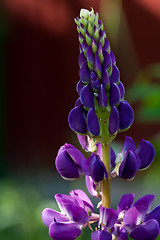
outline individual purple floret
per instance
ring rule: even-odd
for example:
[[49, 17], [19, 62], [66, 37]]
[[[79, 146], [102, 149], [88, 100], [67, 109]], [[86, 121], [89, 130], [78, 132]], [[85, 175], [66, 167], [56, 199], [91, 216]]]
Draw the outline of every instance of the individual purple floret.
[[[92, 219], [91, 215], [93, 210], [93, 205], [90, 200], [85, 193], [81, 190], [75, 190], [71, 192], [70, 191], [70, 196], [62, 194], [57, 194], [56, 193], [55, 198], [61, 211], [62, 212], [58, 212], [54, 210], [47, 208], [43, 210], [42, 215], [42, 219], [44, 223], [49, 229], [49, 234], [52, 239], [57, 240], [73, 240], [77, 238], [81, 233], [82, 229], [87, 225], [87, 221], [88, 223], [90, 217]], [[87, 215], [89, 214], [90, 216]]]
[[100, 158], [99, 155], [95, 154], [92, 154], [84, 163], [83, 167], [83, 171], [86, 175], [91, 176], [94, 181], [94, 182], [98, 182], [102, 181], [104, 177], [107, 178], [108, 178], [108, 175], [105, 167], [104, 164]]
[[69, 180], [74, 180], [72, 179], [79, 178], [82, 174], [82, 167], [85, 161], [85, 158], [83, 154], [76, 148], [70, 144], [67, 144], [66, 142], [66, 144], [62, 146], [59, 150], [55, 161], [55, 165], [57, 169], [57, 170], [62, 177]]
[[108, 230], [112, 228], [116, 222], [118, 217], [117, 211], [113, 209], [107, 208], [103, 208], [105, 207], [100, 206], [100, 214], [98, 226], [99, 226], [99, 230], [96, 231], [91, 233], [91, 240], [112, 240], [112, 235]]
[[86, 112], [82, 105], [75, 107], [70, 111], [68, 118], [69, 125], [72, 130], [78, 133], [86, 134], [88, 132], [87, 127], [86, 116]]
[[122, 197], [117, 208], [117, 212], [119, 215], [119, 220], [122, 224], [119, 224], [119, 229], [123, 227], [128, 231], [131, 238], [137, 240], [155, 240], [157, 237], [159, 233], [159, 229], [160, 219], [159, 215], [160, 213], [160, 205], [155, 208], [150, 212], [149, 212], [153, 201], [154, 199], [154, 195], [148, 194], [150, 195], [146, 195], [139, 199], [133, 204], [134, 194], [126, 194], [122, 196]]
[[153, 161], [154, 160], [155, 152], [153, 145], [149, 142], [142, 139], [139, 144], [137, 148], [136, 147], [134, 142], [132, 138], [127, 136], [126, 135], [123, 147], [121, 153], [118, 154], [116, 160], [115, 159], [116, 166], [115, 171], [119, 177], [121, 177], [127, 179], [131, 179], [135, 176], [137, 171], [145, 169], [150, 166], [150, 165]]

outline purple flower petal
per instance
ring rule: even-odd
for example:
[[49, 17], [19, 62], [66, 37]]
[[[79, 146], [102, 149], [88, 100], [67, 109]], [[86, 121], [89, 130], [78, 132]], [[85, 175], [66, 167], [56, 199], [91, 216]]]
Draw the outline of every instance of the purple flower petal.
[[91, 176], [95, 182], [99, 182], [104, 178], [105, 168], [103, 164], [102, 165], [100, 157], [96, 154], [92, 154], [84, 163], [83, 168], [83, 172], [87, 175]]
[[125, 151], [130, 150], [134, 152], [135, 152], [136, 148], [134, 141], [131, 137], [127, 136], [125, 136], [124, 144], [123, 147], [122, 151]]
[[105, 50], [103, 50], [104, 61], [103, 64], [103, 68], [108, 69], [110, 68], [112, 64], [112, 60], [110, 54]]
[[96, 182], [101, 182], [99, 181], [103, 180], [104, 176], [104, 167], [101, 163], [100, 157], [98, 155], [94, 154], [93, 156], [92, 154], [92, 158], [90, 164], [90, 168], [89, 170], [90, 174], [89, 174], [93, 179]]
[[98, 53], [95, 53], [95, 57], [94, 66], [95, 71], [97, 74], [102, 72], [102, 66], [99, 58], [97, 54]]
[[109, 119], [109, 132], [110, 134], [114, 134], [118, 131], [119, 127], [119, 114], [117, 109], [114, 105], [111, 110], [110, 116]]
[[133, 204], [134, 196], [136, 194], [124, 194], [120, 200], [120, 201], [117, 207], [117, 212], [118, 214], [124, 210], [129, 210], [127, 209], [131, 208], [132, 204]]
[[93, 54], [91, 45], [87, 48], [87, 52], [86, 57], [87, 57], [87, 61], [93, 64], [94, 64], [94, 54]]
[[86, 186], [90, 194], [95, 197], [100, 198], [101, 198], [101, 182], [97, 183], [94, 182], [91, 176], [87, 176], [86, 174], [85, 178], [86, 182]]
[[134, 152], [133, 152], [129, 150], [130, 151], [127, 151], [125, 158], [121, 164], [119, 168], [119, 176], [126, 179], [130, 179], [134, 177], [136, 173], [137, 169], [137, 159]]
[[143, 216], [142, 215], [135, 207], [131, 207], [130, 209], [129, 207], [129, 210], [125, 212], [123, 220], [123, 224], [126, 229], [129, 230], [133, 230], [137, 225], [141, 224], [142, 220], [143, 220]]
[[101, 85], [99, 80], [95, 80], [97, 81], [91, 81], [90, 85], [94, 91], [95, 90], [98, 91]]
[[105, 42], [103, 48], [104, 50], [108, 51], [110, 49], [110, 45], [108, 40], [109, 39], [105, 38]]
[[119, 114], [120, 125], [119, 123], [120, 130], [122, 130], [126, 129], [132, 125], [134, 118], [134, 113], [132, 108], [127, 101], [123, 100], [124, 101], [121, 101], [118, 108]]
[[[78, 189], [71, 191], [70, 194], [72, 197], [76, 197], [76, 200], [78, 197], [81, 201], [82, 199], [84, 209], [87, 213], [89, 212], [93, 212], [94, 208], [94, 207], [91, 201], [88, 197], [82, 190]], [[82, 207], [81, 204], [80, 206]]]
[[80, 177], [82, 173], [79, 165], [79, 168], [70, 156], [66, 151], [64, 151], [62, 152], [61, 153], [57, 155], [55, 162], [56, 168], [59, 173], [63, 178], [68, 179], [73, 179], [78, 178]]
[[80, 106], [73, 108], [70, 112], [68, 118], [69, 125], [72, 130], [78, 133], [85, 134], [87, 133], [86, 115], [84, 108], [81, 106]]
[[70, 144], [65, 144], [65, 150], [69, 155], [75, 163], [76, 164], [79, 166], [82, 166], [85, 161], [85, 157], [84, 156], [77, 148]]
[[112, 64], [114, 64], [115, 66], [116, 62], [116, 59], [114, 54], [112, 50], [111, 49], [110, 54], [112, 62]]
[[88, 111], [87, 118], [87, 123], [88, 129], [90, 133], [96, 136], [99, 136], [100, 132], [100, 128], [97, 116], [93, 108], [92, 108]]
[[86, 211], [81, 207], [75, 205], [71, 203], [72, 204], [64, 203], [63, 206], [63, 211], [65, 212], [69, 219], [70, 219], [75, 222], [76, 222], [81, 225], [83, 225], [87, 223], [88, 221], [88, 215]]
[[75, 103], [75, 107], [82, 106], [82, 104], [80, 98], [78, 98]]
[[86, 136], [77, 134], [77, 139], [78, 137], [79, 142], [84, 150], [88, 151], [89, 144], [88, 139], [89, 136]]
[[124, 227], [120, 227], [114, 226], [114, 232], [113, 230], [112, 235], [114, 235], [116, 240], [128, 240], [128, 234], [125, 228]]
[[42, 215], [42, 219], [44, 223], [48, 228], [51, 223], [56, 221], [61, 222], [67, 222], [69, 221], [67, 217], [60, 213], [54, 210], [47, 208], [43, 210]]
[[149, 167], [152, 162], [153, 162], [155, 154], [155, 151], [153, 145], [148, 141], [146, 141], [142, 139], [141, 140], [136, 150], [136, 154], [137, 153], [139, 157], [141, 162], [140, 169], [143, 169]]
[[82, 67], [85, 62], [86, 64], [86, 59], [84, 53], [82, 51], [79, 55], [78, 61], [80, 69]]
[[143, 216], [143, 220], [145, 216], [149, 211], [153, 202], [155, 196], [151, 194], [147, 194], [149, 195], [146, 195], [142, 197], [135, 202], [133, 206], [136, 207], [136, 208]]
[[112, 83], [116, 83], [120, 81], [120, 74], [119, 70], [116, 65], [112, 65], [112, 73], [110, 79], [110, 80]]
[[102, 73], [102, 83], [104, 87], [108, 86], [110, 83], [110, 79], [109, 74], [107, 70], [108, 69], [103, 68]]
[[100, 226], [102, 223], [102, 226], [104, 226], [109, 229], [113, 227], [117, 220], [118, 216], [117, 211], [114, 209], [102, 207], [102, 204], [100, 207], [100, 216], [98, 225]]
[[86, 40], [84, 39], [82, 43], [82, 48], [84, 52], [86, 52], [88, 47]]
[[152, 219], [155, 219], [159, 224], [160, 226], [160, 205], [156, 207], [150, 212], [145, 216], [144, 221], [145, 222]]
[[55, 198], [60, 209], [63, 214], [64, 212], [64, 204], [73, 204], [77, 206], [79, 206], [79, 204], [76, 199], [69, 195], [63, 194], [57, 194], [56, 193]]
[[117, 85], [117, 84], [111, 82], [110, 85], [110, 92], [109, 99], [111, 107], [112, 105], [116, 105], [119, 104], [120, 100], [120, 91]]
[[123, 99], [124, 98], [125, 90], [123, 83], [120, 81], [118, 85], [120, 92], [120, 99]]
[[112, 235], [108, 232], [105, 230], [99, 231], [101, 230], [98, 230], [91, 233], [91, 240], [112, 240]]
[[87, 65], [88, 64], [84, 62], [83, 66], [80, 68], [79, 73], [80, 79], [83, 83], [87, 83], [87, 85], [90, 81], [90, 73], [89, 69]]
[[95, 81], [98, 80], [97, 74], [93, 71], [91, 71], [90, 74], [91, 81]]
[[104, 106], [107, 107], [107, 101], [108, 103], [107, 99], [107, 95], [104, 87], [101, 83], [101, 86], [98, 92], [98, 103], [100, 107]]
[[102, 46], [100, 40], [98, 40], [98, 49], [97, 50], [98, 56], [102, 54]]
[[84, 83], [80, 80], [77, 84], [76, 89], [79, 95], [80, 95], [81, 90], [84, 86]]
[[159, 233], [159, 226], [157, 221], [152, 219], [152, 220], [149, 221], [144, 223], [139, 226], [136, 227], [130, 234], [131, 238], [132, 238], [136, 240], [155, 240], [157, 237]]
[[81, 233], [81, 228], [78, 223], [72, 222], [71, 221], [66, 223], [55, 222], [51, 224], [50, 223], [49, 230], [49, 234], [52, 239], [57, 240], [75, 240]]
[[115, 166], [116, 155], [113, 149], [112, 148], [111, 146], [110, 153], [110, 158], [111, 164], [111, 168], [114, 168]]
[[94, 106], [94, 98], [93, 93], [91, 89], [90, 85], [86, 85], [88, 86], [84, 86], [81, 91], [80, 93], [80, 97], [81, 101], [84, 106], [84, 107], [89, 108], [95, 107]]

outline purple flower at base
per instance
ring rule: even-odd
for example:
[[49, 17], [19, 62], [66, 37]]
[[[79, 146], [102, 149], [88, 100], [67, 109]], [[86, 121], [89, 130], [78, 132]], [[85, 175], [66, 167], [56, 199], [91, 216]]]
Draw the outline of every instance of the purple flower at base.
[[119, 177], [121, 177], [127, 179], [131, 179], [135, 176], [137, 171], [145, 169], [150, 166], [154, 159], [155, 153], [153, 145], [149, 142], [142, 139], [139, 144], [137, 148], [136, 147], [134, 142], [132, 138], [127, 136], [126, 135], [123, 147], [121, 153], [118, 154], [116, 159], [115, 162], [116, 164], [115, 171]]
[[129, 233], [130, 237], [136, 240], [155, 240], [157, 237], [159, 233], [159, 229], [160, 219], [159, 215], [160, 213], [160, 205], [155, 208], [150, 212], [149, 212], [153, 201], [154, 199], [154, 195], [148, 194], [150, 195], [146, 195], [139, 199], [133, 204], [134, 194], [126, 194], [122, 196], [122, 197], [117, 208], [117, 212], [119, 215], [119, 220], [122, 224], [122, 225]]
[[62, 177], [69, 180], [74, 180], [72, 179], [78, 178], [83, 174], [82, 169], [82, 167], [85, 161], [85, 158], [83, 154], [76, 148], [70, 144], [64, 144], [59, 150], [55, 161], [55, 165], [57, 170]]
[[89, 219], [87, 212], [85, 208], [87, 206], [88, 209], [91, 206], [92, 210], [93, 209], [91, 205], [92, 203], [91, 202], [84, 192], [80, 190], [75, 190], [70, 193], [71, 196], [66, 195], [62, 194], [56, 194], [55, 197], [61, 211], [62, 212], [58, 212], [54, 210], [47, 208], [43, 210], [42, 215], [42, 219], [44, 223], [49, 229], [49, 234], [52, 239], [57, 240], [73, 240], [75, 239], [81, 234], [82, 228], [86, 226]]

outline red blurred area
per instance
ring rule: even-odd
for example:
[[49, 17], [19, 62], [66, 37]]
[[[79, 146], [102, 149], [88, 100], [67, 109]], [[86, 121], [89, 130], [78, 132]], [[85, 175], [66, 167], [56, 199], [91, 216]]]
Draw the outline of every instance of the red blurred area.
[[[78, 40], [76, 26], [73, 19], [78, 16], [81, 8], [86, 8], [90, 9], [91, 5], [97, 11], [99, 7], [100, 1], [98, 0], [91, 1], [81, 0], [3, 0], [3, 3], [10, 27], [8, 38], [6, 45], [7, 93], [7, 125], [8, 129], [7, 142], [8, 153], [12, 158], [12, 164], [18, 166], [22, 160], [24, 164], [37, 164], [35, 160], [37, 157], [38, 161], [38, 165], [53, 165], [50, 159], [54, 159], [59, 147], [69, 139], [68, 134], [71, 134], [67, 120], [68, 113], [73, 107], [77, 96], [75, 86], [79, 79], [78, 74]], [[160, 38], [160, 18], [157, 18], [157, 12], [159, 16], [159, 1], [133, 0], [132, 1], [124, 0], [123, 5], [127, 18], [128, 23], [141, 66], [160, 60], [160, 50], [159, 46]], [[149, 4], [155, 7], [151, 14]], [[42, 162], [40, 163], [40, 156], [42, 156]], [[141, 132], [141, 128], [137, 131]]]

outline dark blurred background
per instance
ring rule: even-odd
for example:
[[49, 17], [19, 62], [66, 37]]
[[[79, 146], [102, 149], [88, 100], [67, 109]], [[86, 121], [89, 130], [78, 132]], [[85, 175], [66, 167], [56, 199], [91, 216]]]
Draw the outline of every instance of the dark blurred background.
[[[66, 182], [57, 175], [54, 165], [54, 160], [60, 146], [68, 142], [80, 148], [76, 136], [69, 128], [67, 119], [69, 111], [73, 108], [77, 95], [75, 88], [79, 79], [78, 72], [78, 57], [79, 51], [76, 27], [73, 19], [78, 16], [81, 8], [93, 9], [99, 12], [100, 18], [104, 24], [111, 47], [115, 54], [121, 74], [121, 79], [126, 89], [126, 99], [133, 106], [135, 114], [135, 120], [129, 132], [119, 134], [113, 144], [115, 151], [121, 150], [125, 134], [131, 136], [138, 145], [141, 138], [151, 141], [156, 150], [155, 161], [150, 169], [139, 173], [135, 180], [131, 183], [120, 180], [113, 180], [112, 203], [114, 208], [122, 194], [126, 192], [136, 192], [136, 198], [148, 193], [156, 194], [155, 205], [160, 203], [160, 179], [159, 175], [160, 163], [160, 59], [160, 0], [154, 0], [65, 0], [1, 0], [0, 7], [0, 109], [1, 113], [0, 124], [0, 228], [0, 240], [21, 240], [50, 239], [47, 233], [47, 229], [41, 221], [41, 212], [43, 208], [48, 207], [58, 209], [53, 199], [53, 195], [58, 192], [67, 193], [73, 188], [83, 188], [87, 193], [83, 179], [73, 182]], [[82, 235], [82, 240], [88, 237]]]

